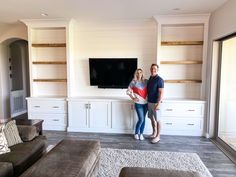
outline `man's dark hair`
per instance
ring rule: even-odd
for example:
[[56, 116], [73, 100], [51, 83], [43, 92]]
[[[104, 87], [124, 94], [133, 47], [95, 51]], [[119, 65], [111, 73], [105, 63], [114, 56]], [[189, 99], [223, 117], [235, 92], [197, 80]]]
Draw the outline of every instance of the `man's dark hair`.
[[152, 64], [151, 67], [156, 66], [158, 68], [160, 67], [156, 64]]

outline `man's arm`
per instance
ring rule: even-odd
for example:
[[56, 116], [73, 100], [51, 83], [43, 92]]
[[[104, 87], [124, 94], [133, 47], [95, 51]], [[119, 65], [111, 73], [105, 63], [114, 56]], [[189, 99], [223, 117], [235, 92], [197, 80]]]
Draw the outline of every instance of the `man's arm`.
[[164, 94], [164, 88], [159, 88], [158, 91], [159, 93], [159, 97], [157, 101], [156, 110], [159, 110], [160, 108], [160, 104], [163, 98]]

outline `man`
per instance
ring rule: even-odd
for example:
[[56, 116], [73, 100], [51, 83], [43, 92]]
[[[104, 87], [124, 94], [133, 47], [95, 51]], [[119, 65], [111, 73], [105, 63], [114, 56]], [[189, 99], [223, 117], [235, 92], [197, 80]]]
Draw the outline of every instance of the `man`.
[[164, 82], [162, 78], [158, 75], [159, 66], [156, 64], [152, 64], [150, 69], [151, 75], [148, 82], [147, 86], [148, 92], [148, 116], [151, 120], [153, 131], [152, 135], [149, 137], [153, 138], [151, 141], [151, 143], [156, 143], [160, 141], [160, 126], [161, 128], [160, 122], [160, 118], [161, 117], [157, 116], [157, 112], [159, 111], [163, 96], [164, 90]]

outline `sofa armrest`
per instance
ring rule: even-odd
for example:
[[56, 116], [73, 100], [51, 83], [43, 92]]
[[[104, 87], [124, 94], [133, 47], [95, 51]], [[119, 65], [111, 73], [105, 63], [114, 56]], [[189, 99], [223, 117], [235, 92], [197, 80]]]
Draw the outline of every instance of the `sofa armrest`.
[[39, 134], [36, 127], [35, 126], [27, 125], [17, 125], [17, 127], [19, 132], [20, 138], [21, 136], [22, 141], [30, 141], [32, 140], [39, 135]]
[[0, 176], [3, 177], [12, 177], [13, 175], [13, 167], [12, 163], [8, 162], [0, 162]]

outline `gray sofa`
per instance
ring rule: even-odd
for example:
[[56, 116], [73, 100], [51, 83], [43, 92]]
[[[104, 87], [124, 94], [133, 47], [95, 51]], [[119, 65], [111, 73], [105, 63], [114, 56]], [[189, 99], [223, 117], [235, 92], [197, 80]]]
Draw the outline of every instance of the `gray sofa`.
[[17, 177], [38, 160], [45, 153], [46, 147], [46, 138], [43, 136], [37, 136], [37, 132], [36, 127], [32, 126], [17, 126], [20, 136], [23, 142], [19, 144], [11, 146], [10, 148], [11, 152], [5, 154], [1, 154], [0, 157], [0, 176], [3, 177]]

